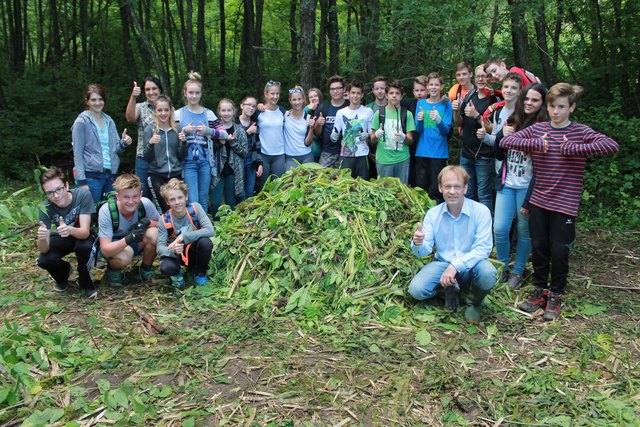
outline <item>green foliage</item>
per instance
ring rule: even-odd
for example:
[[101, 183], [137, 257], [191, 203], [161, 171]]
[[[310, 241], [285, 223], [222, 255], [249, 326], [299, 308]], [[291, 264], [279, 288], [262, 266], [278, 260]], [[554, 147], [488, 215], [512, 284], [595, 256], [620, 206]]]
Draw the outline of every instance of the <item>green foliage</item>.
[[37, 223], [39, 219], [40, 206], [37, 200], [38, 193], [33, 190], [33, 186], [29, 186], [16, 191], [8, 190], [0, 190], [0, 236], [7, 237], [16, 237], [15, 230], [27, 225]]
[[624, 117], [619, 95], [615, 95], [613, 101], [606, 106], [586, 108], [577, 112], [575, 119], [588, 125], [597, 131], [603, 133], [617, 141], [620, 146], [620, 151], [617, 155], [590, 159], [585, 174], [584, 191], [580, 215], [586, 217], [588, 226], [611, 227], [626, 230], [634, 230], [640, 228], [640, 117]]

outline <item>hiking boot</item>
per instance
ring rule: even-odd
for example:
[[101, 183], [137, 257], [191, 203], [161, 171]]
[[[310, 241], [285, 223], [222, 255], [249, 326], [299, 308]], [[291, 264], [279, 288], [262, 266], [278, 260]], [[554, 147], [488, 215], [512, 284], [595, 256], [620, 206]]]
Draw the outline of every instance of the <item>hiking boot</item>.
[[92, 285], [90, 286], [81, 290], [84, 297], [88, 299], [93, 299], [97, 298], [98, 293], [96, 288]]
[[515, 273], [511, 273], [507, 282], [510, 289], [515, 290], [519, 289], [522, 285], [523, 279], [522, 274]]
[[472, 285], [466, 298], [466, 307], [464, 317], [467, 322], [474, 323], [478, 323], [481, 319], [481, 307], [485, 296], [489, 294], [490, 290], [484, 290]]
[[147, 266], [141, 263], [139, 271], [140, 277], [143, 282], [150, 282], [154, 280], [156, 276], [155, 271], [153, 265], [149, 266]]
[[54, 287], [54, 291], [57, 292], [63, 292], [67, 290], [70, 284], [69, 283], [69, 279], [72, 269], [70, 264], [68, 264], [68, 272], [66, 275], [66, 279], [63, 281], [56, 281]]
[[560, 310], [562, 306], [563, 295], [550, 291], [548, 297], [546, 308], [542, 318], [546, 321], [550, 321], [557, 320], [560, 316]]
[[503, 283], [508, 281], [510, 276], [509, 275], [509, 271], [506, 267], [504, 270], [503, 268], [500, 278], [500, 283]]
[[525, 301], [520, 304], [519, 309], [523, 311], [528, 313], [532, 313], [541, 308], [546, 306], [549, 293], [549, 290], [547, 289], [536, 287], [534, 293]]
[[172, 276], [170, 276], [170, 279], [172, 286], [176, 287], [181, 288], [185, 286], [185, 280], [182, 272], [180, 272], [176, 275]]
[[197, 286], [203, 286], [207, 284], [208, 283], [208, 279], [206, 275], [201, 273], [199, 274], [194, 274], [194, 281]]
[[104, 276], [108, 285], [115, 288], [122, 287], [123, 285], [123, 275], [121, 269], [113, 269], [110, 267], [108, 265]]

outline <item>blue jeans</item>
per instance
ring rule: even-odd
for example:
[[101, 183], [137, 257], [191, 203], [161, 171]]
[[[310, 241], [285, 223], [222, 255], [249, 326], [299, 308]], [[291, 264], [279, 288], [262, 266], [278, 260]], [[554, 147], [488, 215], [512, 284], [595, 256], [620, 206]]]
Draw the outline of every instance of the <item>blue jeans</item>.
[[93, 200], [97, 204], [102, 198], [103, 194], [107, 193], [113, 190], [113, 183], [116, 177], [116, 175], [98, 172], [87, 172], [85, 175], [87, 184]]
[[227, 205], [234, 209], [236, 205], [235, 188], [235, 175], [232, 174], [222, 177], [209, 194], [209, 196], [211, 203], [211, 214], [214, 219], [216, 219], [217, 212], [222, 204], [223, 195], [224, 195], [224, 199]]
[[298, 163], [302, 164], [314, 162], [313, 153], [311, 152], [307, 154], [300, 156], [290, 156], [285, 154], [285, 171], [287, 171], [298, 166]]
[[272, 180], [277, 178], [284, 174], [285, 170], [285, 155], [283, 154], [274, 156], [270, 155], [262, 154], [263, 166], [263, 172], [262, 176], [263, 184], [272, 175]]
[[391, 177], [397, 177], [402, 183], [407, 184], [409, 177], [409, 173], [410, 159], [394, 164], [384, 164], [376, 163], [378, 178]]
[[[440, 283], [440, 279], [443, 273], [450, 264], [442, 261], [432, 261], [423, 267], [412, 280], [409, 286], [408, 292], [415, 300], [425, 300], [435, 297], [442, 286]], [[487, 260], [482, 260], [472, 268], [458, 275], [458, 283], [462, 289], [471, 287], [475, 287], [485, 291], [491, 290], [496, 281], [497, 276], [497, 272], [492, 263]]]
[[522, 274], [528, 258], [531, 253], [531, 240], [529, 232], [529, 223], [528, 216], [520, 214], [520, 209], [525, 198], [528, 188], [517, 189], [505, 187], [497, 192], [494, 219], [494, 237], [497, 255], [498, 260], [504, 263], [507, 270], [509, 269], [510, 238], [509, 234], [514, 214], [517, 216], [517, 233], [518, 239], [517, 243], [513, 273]]
[[211, 182], [211, 167], [207, 159], [200, 159], [196, 160], [185, 160], [183, 167], [184, 182], [188, 185], [188, 199], [189, 203], [196, 202], [200, 203], [200, 204], [206, 212], [208, 208], [208, 199], [209, 189]]
[[250, 197], [253, 197], [254, 193], [255, 186], [256, 180], [256, 169], [252, 164], [244, 166], [244, 193], [243, 198], [246, 199]]
[[491, 212], [493, 212], [493, 184], [495, 173], [495, 159], [489, 158], [470, 159], [460, 156], [460, 165], [466, 170], [469, 175], [468, 189], [465, 197], [478, 201], [488, 207]]
[[148, 181], [148, 174], [149, 164], [144, 158], [140, 157], [136, 157], [135, 164], [135, 173], [140, 179], [142, 187], [142, 195], [147, 198], [151, 200], [152, 198], [151, 192], [149, 188]]

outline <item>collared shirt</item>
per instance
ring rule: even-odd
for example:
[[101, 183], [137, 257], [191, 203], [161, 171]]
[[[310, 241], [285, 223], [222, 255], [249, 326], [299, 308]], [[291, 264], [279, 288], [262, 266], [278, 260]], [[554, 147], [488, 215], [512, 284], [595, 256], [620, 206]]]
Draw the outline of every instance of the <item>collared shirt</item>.
[[482, 204], [466, 198], [465, 197], [461, 212], [457, 218], [452, 215], [447, 208], [446, 203], [442, 203], [430, 209], [425, 216], [422, 224], [425, 237], [422, 245], [417, 246], [411, 241], [411, 248], [414, 254], [421, 257], [431, 254], [434, 244], [436, 249], [435, 259], [452, 264], [460, 274], [472, 268], [479, 262], [488, 258], [493, 247], [492, 234], [492, 225], [491, 214], [488, 208]]

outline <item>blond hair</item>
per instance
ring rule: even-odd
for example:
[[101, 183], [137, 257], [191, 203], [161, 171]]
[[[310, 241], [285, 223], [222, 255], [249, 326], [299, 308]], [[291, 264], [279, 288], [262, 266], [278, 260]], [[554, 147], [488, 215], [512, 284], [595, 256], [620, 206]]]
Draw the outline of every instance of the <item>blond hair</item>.
[[168, 103], [171, 113], [169, 117], [169, 124], [172, 129], [177, 132], [177, 126], [174, 120], [174, 107], [171, 100], [168, 96], [164, 95], [159, 95], [154, 102], [154, 120], [156, 125], [156, 129], [159, 129], [160, 125], [159, 120], [155, 112], [159, 102], [164, 102]]
[[179, 191], [183, 192], [186, 197], [188, 193], [188, 188], [187, 184], [177, 178], [172, 178], [165, 184], [161, 186], [160, 191], [161, 196], [166, 200], [167, 198], [168, 192], [173, 191]]
[[202, 92], [203, 90], [203, 86], [200, 73], [197, 72], [192, 70], [187, 74], [188, 80], [184, 83], [183, 88], [183, 95], [185, 95], [186, 94], [187, 86], [191, 84], [198, 84]]
[[546, 100], [548, 104], [555, 102], [556, 98], [561, 97], [567, 97], [570, 105], [573, 105], [576, 101], [577, 97], [582, 93], [583, 89], [581, 86], [568, 84], [569, 83], [557, 83], [549, 89], [547, 95]]
[[466, 170], [462, 167], [457, 165], [448, 165], [442, 169], [438, 175], [438, 181], [439, 185], [442, 185], [444, 176], [448, 173], [451, 172], [463, 180], [464, 185], [467, 185], [470, 177]]
[[141, 182], [138, 176], [130, 173], [125, 173], [117, 177], [113, 185], [114, 190], [118, 193], [125, 190], [139, 188], [137, 189], [141, 189]]

